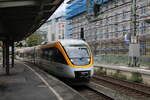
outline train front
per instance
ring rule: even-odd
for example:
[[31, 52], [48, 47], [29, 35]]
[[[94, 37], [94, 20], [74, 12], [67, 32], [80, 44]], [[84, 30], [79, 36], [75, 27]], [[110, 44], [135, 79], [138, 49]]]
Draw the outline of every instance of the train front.
[[67, 61], [69, 66], [68, 67], [67, 72], [67, 76], [70, 78], [74, 79], [76, 81], [87, 81], [85, 82], [89, 81], [93, 74], [93, 59], [91, 51], [87, 43], [81, 40], [76, 40], [76, 41], [74, 40], [73, 42], [73, 40], [69, 42], [64, 44], [63, 46], [67, 55], [68, 60]]

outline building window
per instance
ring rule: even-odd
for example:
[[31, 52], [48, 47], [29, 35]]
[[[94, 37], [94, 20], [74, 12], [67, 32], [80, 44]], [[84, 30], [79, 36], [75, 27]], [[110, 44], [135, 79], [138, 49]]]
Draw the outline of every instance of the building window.
[[125, 0], [122, 0], [123, 5], [125, 2]]
[[142, 9], [141, 7], [141, 15], [145, 15], [146, 13], [146, 7], [143, 6], [145, 5], [141, 5]]
[[118, 14], [116, 12], [115, 17], [115, 25], [118, 21]]
[[55, 39], [55, 34], [52, 34], [52, 36], [51, 40], [54, 41]]
[[118, 30], [118, 25], [116, 25], [115, 28], [115, 32], [119, 31]]
[[126, 12], [124, 10], [122, 14], [122, 19], [125, 19], [126, 17]]
[[122, 25], [122, 30], [125, 31], [126, 31], [126, 26], [124, 25]]
[[141, 24], [141, 34], [145, 34], [146, 32], [146, 25], [143, 21]]

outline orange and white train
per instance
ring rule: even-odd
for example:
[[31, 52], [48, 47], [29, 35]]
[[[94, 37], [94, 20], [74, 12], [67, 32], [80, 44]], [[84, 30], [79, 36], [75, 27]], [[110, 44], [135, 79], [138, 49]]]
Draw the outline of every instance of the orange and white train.
[[31, 62], [36, 64], [47, 70], [49, 72], [56, 76], [67, 79], [69, 79], [77, 81], [84, 81], [89, 82], [89, 81], [93, 74], [93, 59], [91, 51], [88, 45], [85, 41], [81, 40], [73, 39], [68, 39], [64, 40], [61, 40], [49, 43], [46, 44], [33, 47], [24, 48], [24, 49], [17, 50], [17, 53], [23, 60]]

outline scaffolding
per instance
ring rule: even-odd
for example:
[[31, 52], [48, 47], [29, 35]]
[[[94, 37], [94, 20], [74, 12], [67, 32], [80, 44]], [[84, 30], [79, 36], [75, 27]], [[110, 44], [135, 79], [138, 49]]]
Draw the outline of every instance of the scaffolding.
[[[89, 16], [93, 16], [95, 12], [96, 9], [98, 10], [99, 9], [99, 6], [109, 2], [110, 1], [112, 0], [87, 0], [87, 12]], [[95, 7], [98, 7], [98, 9], [97, 8]]]
[[73, 1], [67, 5], [66, 10], [66, 18], [67, 20], [71, 19], [75, 16], [80, 14], [86, 11], [86, 0], [75, 0]]
[[[132, 5], [132, 0], [87, 0], [87, 6], [86, 4], [87, 9], [84, 9], [84, 15], [80, 13], [73, 14], [68, 17], [68, 18], [72, 20], [71, 23], [72, 27], [71, 28], [72, 34], [73, 32], [76, 37], [80, 33], [80, 29], [84, 27], [85, 39], [89, 44], [93, 50], [95, 56], [101, 56], [105, 58], [108, 57], [109, 61], [116, 56], [118, 56], [115, 58], [119, 61], [121, 60], [121, 56], [127, 61], [128, 57], [130, 36], [133, 30], [131, 17], [132, 13], [131, 9]], [[140, 43], [140, 55], [144, 57], [150, 57], [150, 25], [148, 24], [150, 21], [150, 0], [144, 1], [145, 0], [140, 0], [137, 2], [136, 11], [137, 15], [136, 18], [137, 22], [136, 27], [137, 27], [136, 32], [137, 30], [138, 43]], [[94, 6], [95, 4], [99, 5], [100, 9], [99, 8], [98, 16], [93, 16], [94, 12]], [[92, 18], [89, 20], [86, 15], [90, 15], [89, 16], [87, 16]], [[89, 21], [85, 23], [84, 22], [85, 20]], [[69, 8], [69, 9], [71, 10], [69, 11], [74, 10]], [[82, 21], [81, 19], [86, 19]], [[98, 2], [93, 2], [96, 1]]]

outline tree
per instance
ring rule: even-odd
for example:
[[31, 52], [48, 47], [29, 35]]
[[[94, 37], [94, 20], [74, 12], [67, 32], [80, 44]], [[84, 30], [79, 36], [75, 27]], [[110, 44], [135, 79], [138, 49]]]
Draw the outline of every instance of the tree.
[[37, 32], [35, 32], [35, 33], [28, 37], [26, 41], [26, 42], [29, 47], [34, 46], [41, 44], [44, 40], [42, 39], [42, 35]]

